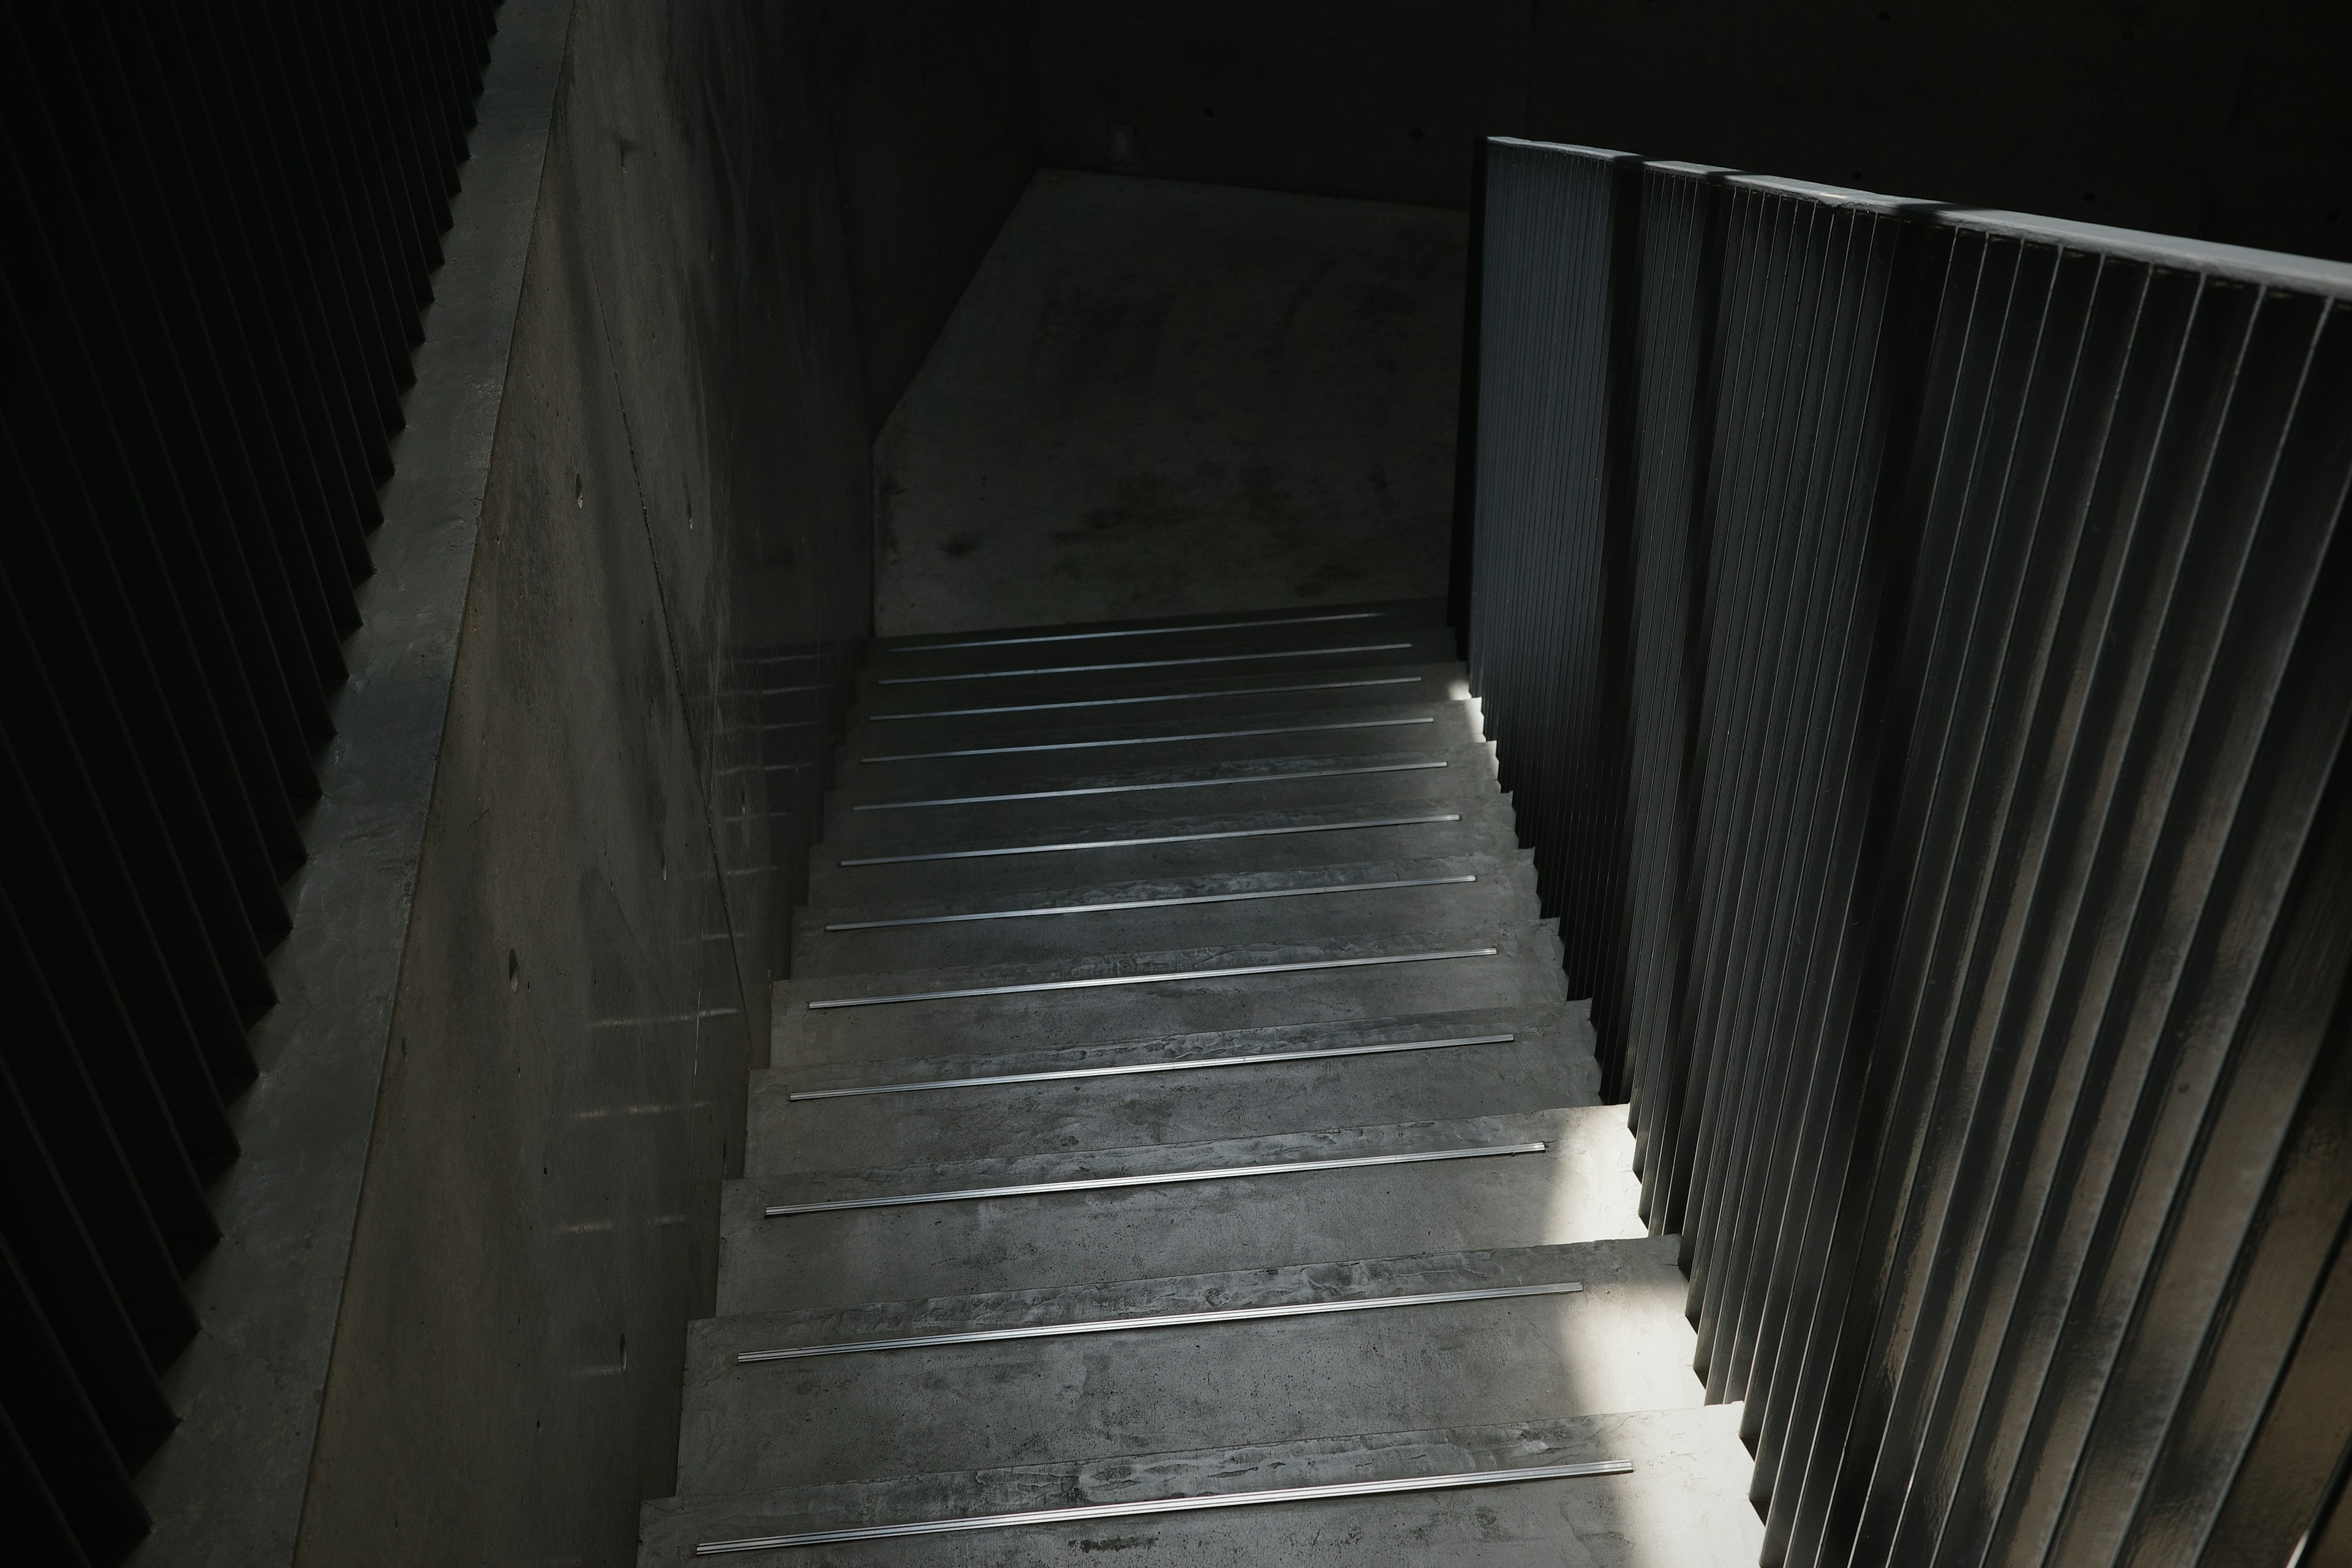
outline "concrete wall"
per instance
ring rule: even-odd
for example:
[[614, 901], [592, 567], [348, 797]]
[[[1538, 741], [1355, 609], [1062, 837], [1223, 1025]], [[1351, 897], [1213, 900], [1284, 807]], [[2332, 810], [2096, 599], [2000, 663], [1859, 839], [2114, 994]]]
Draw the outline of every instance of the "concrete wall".
[[740, 1165], [743, 1070], [765, 1055], [766, 1006], [801, 847], [814, 827], [846, 653], [870, 627], [869, 401], [920, 356], [993, 227], [987, 195], [1028, 158], [1026, 121], [1003, 117], [961, 138], [871, 138], [959, 93], [952, 50], [858, 67], [816, 8], [732, 0], [582, 0], [572, 8], [472, 564], [297, 1557], [316, 1563], [632, 1561], [638, 1500], [670, 1489], [685, 1322], [712, 1308], [719, 1182]]
[[869, 424], [877, 432], [915, 374], [1026, 184], [1036, 161], [1033, 81], [1018, 0], [831, 0], [821, 9], [846, 240], [850, 253]]
[[2273, 0], [1783, 0], [1764, 5], [1735, 0], [1204, 0], [1108, 6], [1072, 0], [1032, 0], [1041, 159], [1061, 166], [1424, 204], [1465, 205], [1470, 138], [1503, 132], [1610, 147], [1967, 205], [2011, 208], [2339, 258], [2352, 258], [2352, 99], [2340, 81], [2352, 48], [2352, 7]]

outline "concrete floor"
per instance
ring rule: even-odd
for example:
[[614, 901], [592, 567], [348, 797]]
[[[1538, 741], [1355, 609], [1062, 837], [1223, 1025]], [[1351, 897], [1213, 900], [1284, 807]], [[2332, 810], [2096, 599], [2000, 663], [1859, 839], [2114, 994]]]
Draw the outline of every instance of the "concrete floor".
[[1036, 175], [877, 444], [877, 631], [884, 636], [1443, 595], [1450, 521], [1466, 220], [1453, 211], [1045, 170]]

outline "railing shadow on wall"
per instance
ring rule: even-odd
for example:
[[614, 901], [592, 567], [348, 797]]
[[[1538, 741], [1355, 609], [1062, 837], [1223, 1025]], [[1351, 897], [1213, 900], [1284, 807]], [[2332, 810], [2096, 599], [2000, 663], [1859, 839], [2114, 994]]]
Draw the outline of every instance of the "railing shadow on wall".
[[2352, 1068], [2345, 980], [2352, 948], [2352, 552], [2342, 536], [2352, 458], [2352, 267], [2011, 215], [1965, 211], [1588, 149], [1496, 139], [1483, 145], [1454, 599], [1477, 694], [1566, 945], [1573, 994], [1591, 995], [1610, 1097], [1629, 1100], [1650, 1227], [1680, 1236], [1708, 1398], [1742, 1400], [1769, 1563], [2285, 1563], [2345, 1546], [2340, 1495], [2352, 1434]]

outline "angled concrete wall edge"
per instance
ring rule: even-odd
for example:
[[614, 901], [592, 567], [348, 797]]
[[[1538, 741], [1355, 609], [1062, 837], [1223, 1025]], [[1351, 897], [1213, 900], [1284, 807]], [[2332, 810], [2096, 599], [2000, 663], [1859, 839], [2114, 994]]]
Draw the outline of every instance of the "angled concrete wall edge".
[[290, 885], [295, 926], [270, 963], [280, 1000], [252, 1035], [263, 1073], [233, 1110], [245, 1152], [213, 1194], [226, 1236], [188, 1282], [204, 1330], [167, 1379], [183, 1424], [138, 1478], [155, 1530], [131, 1560], [141, 1568], [292, 1562], [373, 1128], [395, 989], [455, 668], [455, 656], [571, 14], [572, 0], [506, 0], [499, 19], [425, 327], [373, 548], [376, 571], [358, 590], [365, 624], [345, 644], [352, 679], [332, 701], [338, 736], [320, 756], [322, 795], [303, 823], [310, 859]]

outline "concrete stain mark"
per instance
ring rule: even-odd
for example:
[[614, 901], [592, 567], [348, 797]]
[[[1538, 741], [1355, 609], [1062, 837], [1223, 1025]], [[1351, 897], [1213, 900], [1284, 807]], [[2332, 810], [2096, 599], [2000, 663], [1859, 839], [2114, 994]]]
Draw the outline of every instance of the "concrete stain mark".
[[1086, 543], [1116, 530], [1138, 531], [1156, 539], [1171, 540], [1181, 537], [1178, 530], [1192, 528], [1197, 521], [1197, 509], [1181, 496], [1177, 485], [1164, 475], [1148, 472], [1121, 475], [1116, 483], [1112, 499], [1107, 503], [1082, 510], [1077, 527], [1055, 530], [1047, 536], [1055, 546]]
[[1277, 319], [1273, 337], [1273, 355], [1278, 360], [1287, 348], [1297, 317], [1312, 294], [1334, 272], [1338, 264], [1335, 258], [1326, 258], [1291, 291]]
[[1357, 561], [1336, 559], [1324, 562], [1311, 572], [1294, 581], [1290, 589], [1296, 597], [1306, 600], [1320, 598], [1362, 581], [1369, 575], [1368, 568]]
[[1149, 1547], [1156, 1543], [1159, 1537], [1155, 1536], [1116, 1536], [1094, 1540], [1077, 1539], [1072, 1542], [1081, 1553], [1125, 1551]]
[[1328, 519], [1299, 501], [1291, 486], [1292, 477], [1262, 459], [1245, 462], [1240, 475], [1241, 497], [1248, 521], [1271, 533], [1288, 548], [1328, 547]]
[[1099, 402], [1108, 387], [1148, 395], [1173, 301], [1165, 297], [1139, 298], [1109, 289], [1082, 289], [1058, 278], [1051, 286], [1041, 319], [1046, 326], [1034, 340], [1025, 380], [1042, 405], [1054, 416], [1066, 417]]
[[945, 540], [940, 546], [942, 553], [951, 560], [960, 559], [971, 554], [980, 547], [980, 540], [976, 535], [970, 533], [958, 533]]

